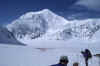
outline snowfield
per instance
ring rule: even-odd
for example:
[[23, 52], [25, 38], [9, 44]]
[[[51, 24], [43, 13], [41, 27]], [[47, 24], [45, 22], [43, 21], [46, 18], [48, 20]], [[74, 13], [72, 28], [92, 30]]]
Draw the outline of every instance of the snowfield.
[[[67, 55], [69, 59], [69, 61], [68, 66], [73, 66], [71, 65], [75, 62], [79, 62], [79, 66], [85, 66], [84, 63], [85, 65], [84, 59], [80, 52], [86, 48], [89, 48], [91, 51], [93, 55], [99, 53], [100, 53], [100, 41], [97, 42], [89, 40], [88, 41], [82, 40], [76, 40], [64, 41], [60, 41], [54, 40], [56, 41], [44, 40], [46, 41], [42, 40], [41, 41], [39, 40], [33, 40], [35, 41], [29, 43], [32, 44], [28, 46], [8, 45], [0, 44], [0, 66], [48, 66], [53, 64], [58, 63], [60, 56], [65, 55]], [[92, 56], [94, 57], [90, 60], [89, 61], [89, 66], [99, 66], [99, 60], [100, 62], [99, 58]]]
[[63, 18], [65, 17], [60, 16], [57, 14], [48, 9], [43, 9], [43, 10], [36, 12], [29, 12], [25, 14], [24, 14], [17, 19], [13, 21], [12, 22], [12, 23], [7, 25], [6, 28], [7, 26], [8, 31], [12, 33], [16, 39], [22, 43], [26, 43], [24, 44], [30, 43], [26, 40], [30, 40], [31, 41], [35, 39], [46, 40], [67, 40], [75, 38], [86, 39], [91, 39], [95, 33], [99, 30], [100, 30], [100, 19], [98, 18], [93, 18], [95, 19], [90, 18], [82, 20], [78, 20], [76, 19], [72, 20], [68, 21], [70, 20]]
[[[85, 66], [84, 58], [80, 52], [87, 48], [92, 52], [92, 55], [99, 54], [100, 54], [100, 18], [96, 18], [92, 19], [93, 18], [88, 19], [80, 20], [75, 19], [70, 21], [61, 16], [60, 16], [48, 9], [44, 9], [44, 10], [37, 12], [29, 12], [21, 16], [10, 24], [8, 24], [5, 28], [1, 27], [0, 30], [0, 66], [50, 66], [50, 65], [58, 63], [59, 61], [60, 56], [64, 55], [68, 56], [69, 60], [68, 66], [72, 66], [74, 62], [78, 62], [79, 64], [79, 66]], [[89, 66], [100, 66], [100, 58], [93, 56], [93, 58], [89, 60]], [[75, 16], [71, 17], [72, 18]], [[84, 17], [86, 17], [85, 15]]]

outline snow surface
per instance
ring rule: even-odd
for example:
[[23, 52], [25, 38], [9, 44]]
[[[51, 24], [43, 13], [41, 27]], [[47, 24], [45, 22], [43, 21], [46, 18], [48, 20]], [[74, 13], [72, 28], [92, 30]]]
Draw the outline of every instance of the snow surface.
[[[13, 21], [11, 24], [7, 25], [8, 30], [14, 34], [17, 40], [18, 39], [25, 39], [23, 38], [33, 39], [45, 36], [52, 37], [53, 37], [54, 34], [56, 36], [57, 33], [61, 31], [62, 31], [64, 25], [65, 25], [69, 22], [67, 20], [60, 16], [47, 9], [44, 9], [44, 10], [37, 12], [30, 12], [23, 15], [19, 18]], [[52, 39], [51, 37], [50, 39]], [[56, 37], [55, 39], [57, 39]]]
[[[59, 57], [63, 55], [67, 55], [69, 59], [69, 61], [68, 66], [73, 66], [71, 65], [75, 62], [79, 62], [79, 66], [85, 66], [84, 58], [83, 57], [80, 52], [87, 48], [91, 51], [93, 55], [95, 54], [100, 54], [100, 33], [100, 19], [93, 19], [77, 20], [69, 21], [62, 17], [58, 15], [47, 9], [44, 9], [44, 10], [37, 12], [30, 12], [23, 15], [17, 19], [12, 22], [11, 24], [7, 25], [7, 29], [0, 29], [1, 30], [4, 32], [0, 31], [0, 36], [2, 37], [0, 43], [0, 66], [47, 66], [58, 63], [59, 61]], [[94, 55], [93, 58], [89, 60], [89, 66], [100, 66], [99, 64], [100, 61], [98, 57], [94, 57]], [[28, 46], [14, 45], [7, 45], [10, 44], [15, 44], [11, 41], [17, 41], [14, 39], [16, 39], [23, 43], [27, 45]], [[4, 44], [6, 43], [2, 43], [1, 41], [6, 41], [6, 40], [11, 42], [9, 42], [8, 41], [5, 46]], [[9, 34], [11, 38], [9, 40]], [[20, 43], [15, 42], [18, 44]], [[12, 36], [13, 34], [13, 38]], [[15, 37], [17, 38], [14, 38]], [[3, 37], [3, 40], [2, 39]]]
[[[90, 49], [91, 53], [92, 51], [92, 55], [96, 54], [100, 54], [100, 37], [99, 37], [96, 39], [95, 40], [94, 37], [95, 37], [99, 36], [100, 32], [99, 30], [93, 37], [93, 38], [93, 39], [87, 40], [72, 39], [68, 41], [56, 40], [35, 40], [31, 41], [29, 40], [25, 41], [28, 42], [28, 46], [22, 46], [8, 45], [0, 44], [0, 66], [50, 66], [50, 65], [58, 63], [59, 61], [60, 56], [64, 55], [68, 56], [69, 60], [68, 66], [73, 66], [71, 65], [75, 62], [78, 62], [79, 64], [79, 66], [85, 66], [84, 58], [83, 57], [80, 52], [87, 48]], [[100, 62], [99, 58], [94, 56], [93, 57], [93, 58], [89, 60], [89, 66], [99, 66]]]
[[[90, 51], [91, 51], [93, 55], [98, 53], [100, 53], [100, 43], [99, 45], [100, 41], [99, 43], [87, 41], [79, 40], [81, 41], [77, 40], [72, 40], [68, 42], [66, 41], [56, 41], [58, 40], [54, 41], [44, 41], [34, 40], [31, 44], [34, 46], [15, 46], [0, 44], [0, 66], [47, 66], [58, 63], [60, 56], [64, 55], [68, 56], [69, 60], [68, 66], [73, 66], [71, 65], [75, 62], [79, 62], [79, 66], [85, 66], [84, 63], [85, 65], [84, 59], [80, 52], [84, 50], [86, 48], [90, 49]], [[99, 66], [99, 58], [97, 57], [92, 56], [94, 57], [93, 58], [89, 60], [89, 66]]]
[[33, 41], [34, 39], [38, 40], [36, 39], [41, 40], [67, 40], [75, 38], [82, 39], [91, 39], [96, 32], [100, 29], [100, 19], [98, 18], [93, 19], [77, 20], [76, 19], [69, 21], [63, 17], [58, 15], [54, 13], [48, 9], [43, 9], [45, 10], [42, 10], [38, 12], [29, 12], [23, 15], [17, 19], [12, 22], [11, 24], [7, 25], [8, 30], [12, 33], [13, 33], [16, 38], [16, 39], [25, 44], [30, 43], [26, 41]]
[[12, 33], [7, 30], [8, 29], [2, 26], [0, 26], [0, 43], [11, 44], [15, 44], [15, 45], [19, 44], [20, 45], [25, 45], [23, 44], [18, 41], [17, 40], [14, 36], [13, 33]]

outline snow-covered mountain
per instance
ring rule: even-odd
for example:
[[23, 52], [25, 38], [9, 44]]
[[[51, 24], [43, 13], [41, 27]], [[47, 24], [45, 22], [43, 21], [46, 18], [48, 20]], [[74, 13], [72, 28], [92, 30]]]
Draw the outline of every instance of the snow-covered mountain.
[[37, 12], [31, 12], [27, 13], [24, 15], [23, 15], [18, 19], [13, 22], [7, 26], [9, 31], [13, 33], [14, 33], [14, 35], [18, 38], [23, 38], [28, 37], [32, 39], [39, 38], [37, 37], [41, 37], [45, 34], [48, 33], [52, 34], [50, 33], [54, 34], [54, 33], [59, 31], [60, 30], [64, 28], [62, 27], [68, 23], [68, 21], [62, 17], [57, 15], [51, 11], [47, 9], [44, 9], [44, 10]]
[[[90, 39], [91, 39], [94, 34], [98, 31], [100, 30], [100, 19], [87, 19], [85, 20], [77, 20], [71, 21], [71, 23], [69, 29], [65, 29], [64, 31], [68, 30], [66, 31], [70, 30], [69, 33], [70, 31], [70, 35], [71, 33], [74, 38]], [[66, 25], [66, 27], [67, 27], [67, 26]]]
[[47, 34], [41, 38], [47, 39], [45, 38], [49, 39], [53, 39], [62, 40], [67, 40], [72, 38], [83, 39], [87, 39], [85, 40], [90, 39], [91, 39], [93, 35], [96, 35], [94, 34], [98, 31], [100, 31], [100, 19], [88, 19], [84, 20], [77, 20], [69, 21], [69, 23], [63, 26], [62, 30], [60, 30], [52, 34], [45, 33]]
[[67, 40], [72, 38], [76, 38], [89, 39], [95, 34], [95, 32], [99, 30], [100, 28], [100, 22], [99, 24], [100, 19], [94, 18], [96, 19], [91, 19], [77, 20], [73, 20], [69, 21], [63, 17], [58, 15], [47, 9], [44, 9], [44, 10], [37, 12], [30, 12], [23, 15], [17, 19], [12, 22], [11, 24], [7, 25], [8, 30], [12, 33], [13, 33], [16, 38], [17, 39], [22, 41], [27, 40], [37, 39], [52, 40]]
[[7, 43], [12, 44], [23, 44], [19, 42], [18, 42], [14, 36], [13, 33], [9, 32], [7, 29], [7, 28], [1, 26], [0, 29], [0, 43], [5, 43], [9, 44]]

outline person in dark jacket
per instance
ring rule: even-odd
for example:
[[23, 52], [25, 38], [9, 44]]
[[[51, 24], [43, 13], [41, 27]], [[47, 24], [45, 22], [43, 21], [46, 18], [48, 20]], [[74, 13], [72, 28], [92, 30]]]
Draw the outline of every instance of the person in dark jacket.
[[76, 62], [72, 65], [75, 66], [79, 66], [79, 64], [80, 63]]
[[61, 56], [58, 64], [50, 65], [53, 66], [67, 66], [67, 65], [69, 61], [67, 56]]
[[88, 61], [91, 57], [92, 59], [92, 55], [89, 49], [84, 49], [86, 50], [81, 52], [84, 57], [86, 66], [88, 66]]

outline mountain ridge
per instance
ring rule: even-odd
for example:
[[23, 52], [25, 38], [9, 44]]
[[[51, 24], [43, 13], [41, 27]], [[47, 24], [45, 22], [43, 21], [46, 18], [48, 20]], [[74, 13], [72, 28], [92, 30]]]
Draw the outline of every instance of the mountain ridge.
[[15, 37], [12, 32], [9, 32], [7, 28], [2, 26], [0, 26], [0, 35], [1, 39], [0, 37], [0, 43], [8, 44], [11, 45], [9, 44], [20, 45], [24, 45], [24, 44], [18, 41]]
[[12, 24], [7, 25], [8, 30], [13, 33], [17, 40], [18, 39], [20, 41], [30, 40], [32, 41], [34, 39], [42, 40], [40, 39], [47, 40], [68, 40], [73, 38], [86, 39], [91, 39], [92, 37], [95, 33], [97, 31], [100, 29], [100, 24], [98, 23], [100, 20], [100, 19], [93, 19], [77, 20], [78, 19], [70, 21], [61, 16], [58, 15], [54, 13], [50, 10], [48, 9], [44, 9], [44, 10], [37, 12], [30, 12], [23, 15], [11, 23]]

